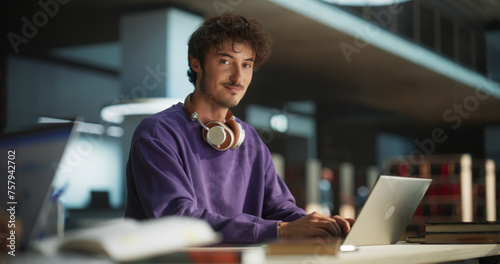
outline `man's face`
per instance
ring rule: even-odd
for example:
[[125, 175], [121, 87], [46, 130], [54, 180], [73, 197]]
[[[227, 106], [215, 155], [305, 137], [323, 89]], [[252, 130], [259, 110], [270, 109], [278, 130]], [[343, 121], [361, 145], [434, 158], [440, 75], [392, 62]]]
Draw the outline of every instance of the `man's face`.
[[205, 56], [204, 67], [203, 69], [196, 70], [199, 78], [199, 85], [200, 91], [204, 99], [210, 104], [215, 107], [230, 108], [236, 106], [243, 97], [252, 79], [255, 54], [251, 48], [244, 44], [235, 42], [233, 49], [232, 40], [226, 40], [221, 50], [215, 47], [211, 47]]

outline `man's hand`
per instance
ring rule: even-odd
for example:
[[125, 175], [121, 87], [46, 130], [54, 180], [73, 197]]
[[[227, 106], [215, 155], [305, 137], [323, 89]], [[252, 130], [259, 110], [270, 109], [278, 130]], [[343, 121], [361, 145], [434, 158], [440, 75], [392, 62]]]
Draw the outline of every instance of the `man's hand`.
[[351, 226], [354, 224], [355, 220], [356, 219], [350, 218], [344, 218], [338, 215], [336, 215], [332, 217], [337, 223], [340, 227], [342, 231], [342, 237], [344, 237], [345, 238], [350, 231], [351, 230]]
[[337, 215], [332, 217], [326, 217], [316, 211], [293, 222], [280, 222], [278, 228], [278, 233], [279, 239], [301, 239], [316, 238], [316, 237], [328, 239], [330, 238], [345, 237], [350, 230], [352, 224], [354, 224], [354, 219], [348, 218], [343, 218]]

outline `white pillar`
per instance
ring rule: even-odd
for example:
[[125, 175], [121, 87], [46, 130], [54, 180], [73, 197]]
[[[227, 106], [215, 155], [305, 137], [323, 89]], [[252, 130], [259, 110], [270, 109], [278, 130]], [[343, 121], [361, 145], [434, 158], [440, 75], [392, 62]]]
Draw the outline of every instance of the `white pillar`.
[[201, 24], [205, 20], [200, 16], [174, 8], [169, 8], [145, 12], [126, 14], [121, 18], [121, 35], [123, 58], [122, 81], [124, 96], [130, 96], [131, 100], [156, 97], [167, 97], [184, 99], [194, 88], [187, 78], [188, 63], [187, 43], [190, 36]]
[[371, 166], [367, 168], [367, 187], [371, 190], [374, 186], [377, 180], [380, 175], [380, 170], [375, 166]]
[[461, 170], [460, 175], [461, 179], [460, 184], [461, 182], [461, 197], [462, 219], [463, 222], [472, 222], [473, 220], [472, 184], [472, 163], [471, 156], [467, 154], [463, 154], [461, 158], [460, 165], [461, 163]]
[[486, 177], [485, 181], [486, 195], [486, 207], [487, 221], [496, 221], [496, 183], [495, 164], [493, 160], [489, 159], [486, 162]]
[[341, 164], [339, 168], [340, 192], [339, 191], [340, 199], [340, 203], [339, 213], [341, 217], [355, 218], [356, 214], [355, 209], [355, 203], [354, 186], [355, 182], [354, 167], [351, 163], [346, 162]]
[[310, 159], [306, 161], [306, 212], [310, 213], [314, 211], [320, 211], [319, 196], [319, 183], [321, 172], [321, 162], [315, 159]]
[[285, 160], [284, 155], [276, 153], [272, 153], [271, 156], [273, 163], [275, 167], [276, 172], [284, 181], [285, 179]]

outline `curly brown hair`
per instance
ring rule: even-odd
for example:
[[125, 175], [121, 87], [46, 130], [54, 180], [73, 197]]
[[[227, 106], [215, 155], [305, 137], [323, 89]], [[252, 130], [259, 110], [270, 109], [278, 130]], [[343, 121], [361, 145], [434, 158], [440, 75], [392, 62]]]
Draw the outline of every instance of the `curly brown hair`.
[[[204, 22], [191, 36], [188, 43], [188, 62], [190, 56], [199, 60], [203, 69], [205, 54], [211, 47], [222, 48], [223, 42], [229, 40], [233, 42], [233, 50], [234, 48], [234, 43], [243, 43], [249, 46], [255, 53], [254, 71], [268, 60], [271, 52], [272, 40], [268, 32], [265, 31], [258, 20], [251, 18], [247, 18], [241, 15], [227, 13], [222, 15], [212, 18]], [[195, 84], [197, 77], [196, 72], [192, 70], [191, 66], [189, 61], [188, 77], [191, 83]]]

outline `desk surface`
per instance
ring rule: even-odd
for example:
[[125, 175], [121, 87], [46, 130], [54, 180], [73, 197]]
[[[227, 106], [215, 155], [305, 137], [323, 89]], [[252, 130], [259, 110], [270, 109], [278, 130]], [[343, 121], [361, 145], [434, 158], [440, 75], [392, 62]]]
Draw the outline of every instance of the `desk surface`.
[[395, 263], [429, 263], [446, 262], [484, 257], [498, 255], [500, 255], [500, 244], [486, 244], [462, 245], [451, 244], [441, 245], [419, 244], [409, 244], [401, 242], [394, 245], [372, 246], [367, 246], [359, 247], [358, 250], [351, 252], [339, 252], [336, 256], [316, 255], [292, 256], [268, 256], [266, 260], [266, 264], [320, 263], [371, 263], [369, 264], [380, 263], [386, 264]]
[[[472, 259], [496, 255], [500, 255], [500, 244], [481, 244], [455, 245], [451, 244], [443, 245], [433, 245], [407, 244], [403, 242], [394, 245], [372, 246], [367, 246], [359, 247], [357, 251], [349, 252], [340, 252], [336, 255], [281, 255], [265, 256], [264, 249], [262, 246], [256, 247], [244, 247], [245, 251], [251, 250], [241, 263], [289, 264], [331, 263], [335, 264], [362, 263], [378, 264], [376, 263], [391, 264], [431, 263], [448, 262]], [[37, 263], [50, 263], [79, 264], [92, 262], [97, 263], [109, 264], [116, 263], [108, 259], [82, 255], [63, 255], [52, 257], [44, 257], [38, 254], [23, 254], [9, 259], [8, 263], [14, 264]], [[202, 250], [219, 252], [225, 248], [201, 248]], [[232, 248], [229, 250], [241, 250], [244, 248]], [[139, 263], [149, 263], [147, 260]]]

